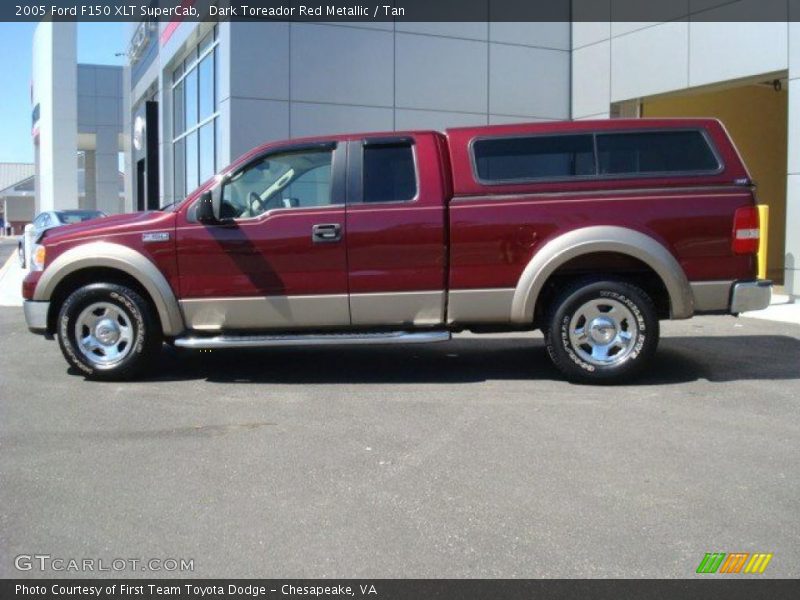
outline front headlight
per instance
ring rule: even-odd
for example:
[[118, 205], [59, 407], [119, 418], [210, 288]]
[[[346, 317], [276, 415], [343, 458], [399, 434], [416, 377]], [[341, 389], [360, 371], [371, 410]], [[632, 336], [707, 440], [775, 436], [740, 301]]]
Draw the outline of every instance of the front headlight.
[[46, 249], [44, 245], [35, 244], [32, 248], [32, 255], [30, 265], [31, 270], [40, 271], [44, 269], [46, 257]]

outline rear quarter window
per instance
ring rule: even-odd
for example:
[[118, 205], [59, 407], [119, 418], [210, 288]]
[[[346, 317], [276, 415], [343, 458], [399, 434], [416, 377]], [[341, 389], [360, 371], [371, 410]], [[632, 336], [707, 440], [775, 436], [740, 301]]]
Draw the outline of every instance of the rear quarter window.
[[370, 203], [403, 202], [413, 200], [417, 194], [417, 184], [413, 150], [410, 142], [384, 145], [365, 146], [363, 150], [363, 202]]

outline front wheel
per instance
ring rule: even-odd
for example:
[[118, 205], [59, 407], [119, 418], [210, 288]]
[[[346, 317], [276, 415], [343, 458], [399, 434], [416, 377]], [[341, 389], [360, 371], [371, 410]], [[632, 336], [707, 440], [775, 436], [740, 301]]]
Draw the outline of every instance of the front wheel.
[[61, 349], [68, 362], [91, 379], [106, 380], [120, 380], [129, 379], [141, 372], [161, 347], [161, 331], [153, 311], [147, 302], [135, 291], [125, 286], [115, 284], [99, 283], [85, 286], [72, 293], [63, 304], [58, 317], [58, 338]]
[[656, 310], [652, 300], [643, 290], [627, 282], [612, 280], [581, 280], [568, 287], [555, 301], [548, 317], [545, 338], [548, 353], [555, 366], [572, 381], [586, 383], [618, 383], [628, 381], [642, 369], [654, 355], [659, 339], [659, 325]]

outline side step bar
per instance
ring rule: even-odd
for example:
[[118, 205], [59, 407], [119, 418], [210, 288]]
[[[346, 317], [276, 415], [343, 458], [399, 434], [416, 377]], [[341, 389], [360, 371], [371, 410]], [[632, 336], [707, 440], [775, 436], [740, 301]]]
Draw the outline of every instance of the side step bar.
[[224, 335], [212, 337], [184, 337], [175, 339], [174, 344], [178, 347], [192, 349], [253, 348], [266, 347], [345, 345], [392, 344], [408, 344], [429, 343], [447, 341], [452, 337], [449, 331], [400, 332], [362, 333], [275, 335]]

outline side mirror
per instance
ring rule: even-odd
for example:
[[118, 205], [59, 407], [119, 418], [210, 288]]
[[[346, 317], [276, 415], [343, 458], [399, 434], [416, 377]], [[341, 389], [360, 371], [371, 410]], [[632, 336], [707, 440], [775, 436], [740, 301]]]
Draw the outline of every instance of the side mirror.
[[212, 192], [210, 190], [202, 193], [197, 203], [195, 215], [198, 222], [207, 225], [219, 224], [219, 217], [214, 209], [214, 205]]

